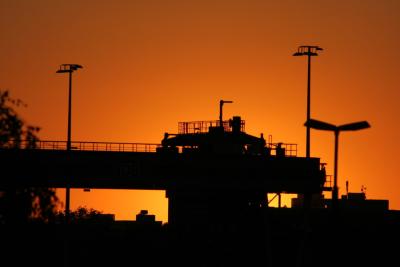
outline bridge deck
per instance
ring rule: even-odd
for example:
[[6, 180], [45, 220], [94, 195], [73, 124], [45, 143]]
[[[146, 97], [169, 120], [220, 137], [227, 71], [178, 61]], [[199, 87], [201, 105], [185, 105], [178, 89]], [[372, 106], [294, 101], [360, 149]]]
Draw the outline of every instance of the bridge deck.
[[64, 187], [68, 184], [71, 188], [149, 189], [192, 188], [198, 190], [219, 189], [234, 190], [262, 190], [266, 192], [286, 192], [290, 193], [311, 192], [318, 192], [322, 190], [321, 181], [322, 181], [319, 158], [286, 157], [239, 155], [208, 155], [177, 153], [129, 152], [73, 150], [69, 152], [65, 150], [35, 149], [1, 149], [0, 154], [0, 161], [2, 165], [2, 174], [0, 180], [0, 187], [13, 186], [29, 186]]

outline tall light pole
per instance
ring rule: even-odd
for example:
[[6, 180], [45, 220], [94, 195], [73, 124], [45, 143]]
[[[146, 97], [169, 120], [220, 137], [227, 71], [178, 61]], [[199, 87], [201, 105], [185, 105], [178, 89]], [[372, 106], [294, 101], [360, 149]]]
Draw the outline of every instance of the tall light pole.
[[[307, 56], [308, 58], [308, 69], [307, 90], [307, 117], [306, 121], [310, 121], [310, 104], [311, 106], [310, 86], [311, 80], [310, 82], [311, 74], [311, 57], [314, 56], [318, 56], [317, 51], [322, 51], [323, 49], [318, 46], [313, 46], [303, 45], [305, 46], [300, 46], [298, 47], [298, 51], [293, 54], [293, 56]], [[310, 156], [310, 127], [307, 126], [306, 135], [306, 157], [309, 158]]]
[[332, 193], [332, 207], [337, 207], [338, 195], [337, 177], [338, 163], [338, 151], [339, 133], [342, 131], [355, 131], [370, 128], [370, 124], [366, 121], [362, 121], [338, 126], [334, 125], [324, 122], [312, 119], [306, 121], [305, 126], [309, 127], [314, 129], [321, 130], [333, 131], [335, 136], [335, 144], [334, 149], [335, 147], [334, 158], [334, 183]]
[[[59, 70], [55, 73], [69, 73], [69, 83], [68, 104], [68, 120], [67, 141], [67, 152], [71, 151], [71, 112], [72, 98], [72, 73], [77, 70], [81, 68], [82, 68], [82, 66], [77, 64], [61, 64]], [[70, 212], [70, 188], [69, 183], [67, 180], [66, 187], [66, 199], [65, 214], [66, 220], [68, 223]]]

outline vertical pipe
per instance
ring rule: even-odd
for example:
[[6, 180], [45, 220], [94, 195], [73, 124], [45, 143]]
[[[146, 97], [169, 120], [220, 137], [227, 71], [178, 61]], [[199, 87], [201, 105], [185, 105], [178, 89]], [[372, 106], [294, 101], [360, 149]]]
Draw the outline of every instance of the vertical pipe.
[[278, 208], [281, 208], [281, 193], [278, 193]]
[[[69, 91], [68, 110], [68, 124], [67, 143], [67, 153], [70, 154], [71, 148], [71, 116], [72, 110], [71, 112], [72, 100], [72, 70], [70, 70], [69, 73]], [[69, 222], [70, 212], [70, 190], [69, 181], [67, 181], [66, 186], [66, 197], [65, 218], [67, 223]], [[67, 177], [68, 180], [71, 177]]]
[[[310, 92], [310, 86], [311, 66], [311, 49], [312, 48], [308, 47], [308, 70], [307, 89], [307, 122], [311, 119], [310, 118], [310, 104], [311, 106], [310, 99], [311, 101]], [[307, 123], [306, 131], [306, 157], [309, 158], [310, 156], [310, 127]]]
[[335, 143], [334, 162], [334, 182], [332, 194], [332, 205], [333, 207], [337, 207], [338, 197], [338, 190], [337, 179], [338, 161], [338, 148], [339, 134], [339, 130], [336, 130], [335, 133]]
[[70, 70], [69, 73], [69, 88], [68, 113], [68, 125], [67, 142], [67, 150], [70, 151], [71, 149], [71, 114], [72, 90], [72, 70]]
[[220, 100], [219, 111], [219, 119], [220, 125], [218, 126], [222, 127], [223, 126], [222, 115], [223, 105], [224, 101], [222, 100]]

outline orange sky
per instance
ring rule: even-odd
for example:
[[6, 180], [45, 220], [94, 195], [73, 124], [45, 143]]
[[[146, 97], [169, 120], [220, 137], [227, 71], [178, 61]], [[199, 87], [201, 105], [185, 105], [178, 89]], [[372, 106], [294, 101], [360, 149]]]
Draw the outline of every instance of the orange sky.
[[[311, 112], [313, 118], [337, 124], [368, 120], [373, 128], [364, 131], [341, 133], [339, 148], [339, 179], [340, 193], [344, 193], [346, 180], [350, 181], [350, 191], [359, 191], [362, 185], [367, 186], [367, 198], [390, 199], [390, 209], [400, 209], [399, 179], [397, 166], [400, 150], [399, 134], [400, 96], [398, 81], [400, 66], [400, 1], [381, 0], [311, 1], [223, 0], [175, 1], [153, 0], [140, 1], [16, 0], [0, 0], [0, 24], [1, 40], [0, 89], [10, 89], [12, 96], [28, 102], [28, 108], [19, 111], [26, 121], [42, 127], [40, 137], [44, 140], [66, 140], [68, 76], [55, 73], [61, 63], [77, 63], [85, 67], [73, 76], [73, 101], [72, 140], [88, 141], [141, 142], [159, 143], [165, 132], [177, 132], [177, 121], [205, 120], [218, 119], [218, 99], [234, 100], [224, 110], [225, 118], [240, 114], [246, 121], [246, 132], [257, 136], [262, 132], [265, 136], [272, 134], [274, 141], [297, 143], [300, 157], [305, 155], [305, 135], [307, 63], [305, 57], [291, 57], [299, 44], [318, 45], [325, 49], [319, 56], [312, 59]], [[147, 208], [161, 220], [167, 220], [166, 201], [163, 192], [146, 193], [133, 191], [106, 192], [95, 190], [89, 193], [73, 190], [71, 206], [85, 205], [117, 214], [117, 219], [132, 219], [141, 208]], [[333, 174], [333, 133], [311, 130], [311, 155], [321, 158], [327, 165], [328, 174]]]

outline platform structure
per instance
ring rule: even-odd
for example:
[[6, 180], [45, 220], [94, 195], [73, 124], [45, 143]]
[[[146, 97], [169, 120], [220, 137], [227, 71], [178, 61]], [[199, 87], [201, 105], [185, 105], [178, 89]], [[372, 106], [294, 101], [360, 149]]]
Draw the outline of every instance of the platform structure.
[[34, 186], [63, 188], [67, 187], [76, 188], [165, 190], [169, 201], [169, 222], [176, 226], [186, 225], [190, 222], [203, 225], [213, 225], [216, 221], [227, 222], [247, 214], [249, 209], [267, 207], [267, 193], [286, 193], [309, 194], [320, 193], [324, 188], [325, 174], [318, 158], [296, 157], [296, 145], [290, 144], [267, 142], [262, 135], [258, 137], [244, 133], [245, 123], [238, 115], [229, 120], [178, 123], [178, 134], [165, 133], [161, 144], [122, 143], [102, 142], [72, 142], [72, 151], [66, 151], [66, 142], [54, 141], [40, 141], [28, 147], [24, 142], [12, 143], [0, 150], [0, 161], [4, 167], [0, 187], [30, 187]]

